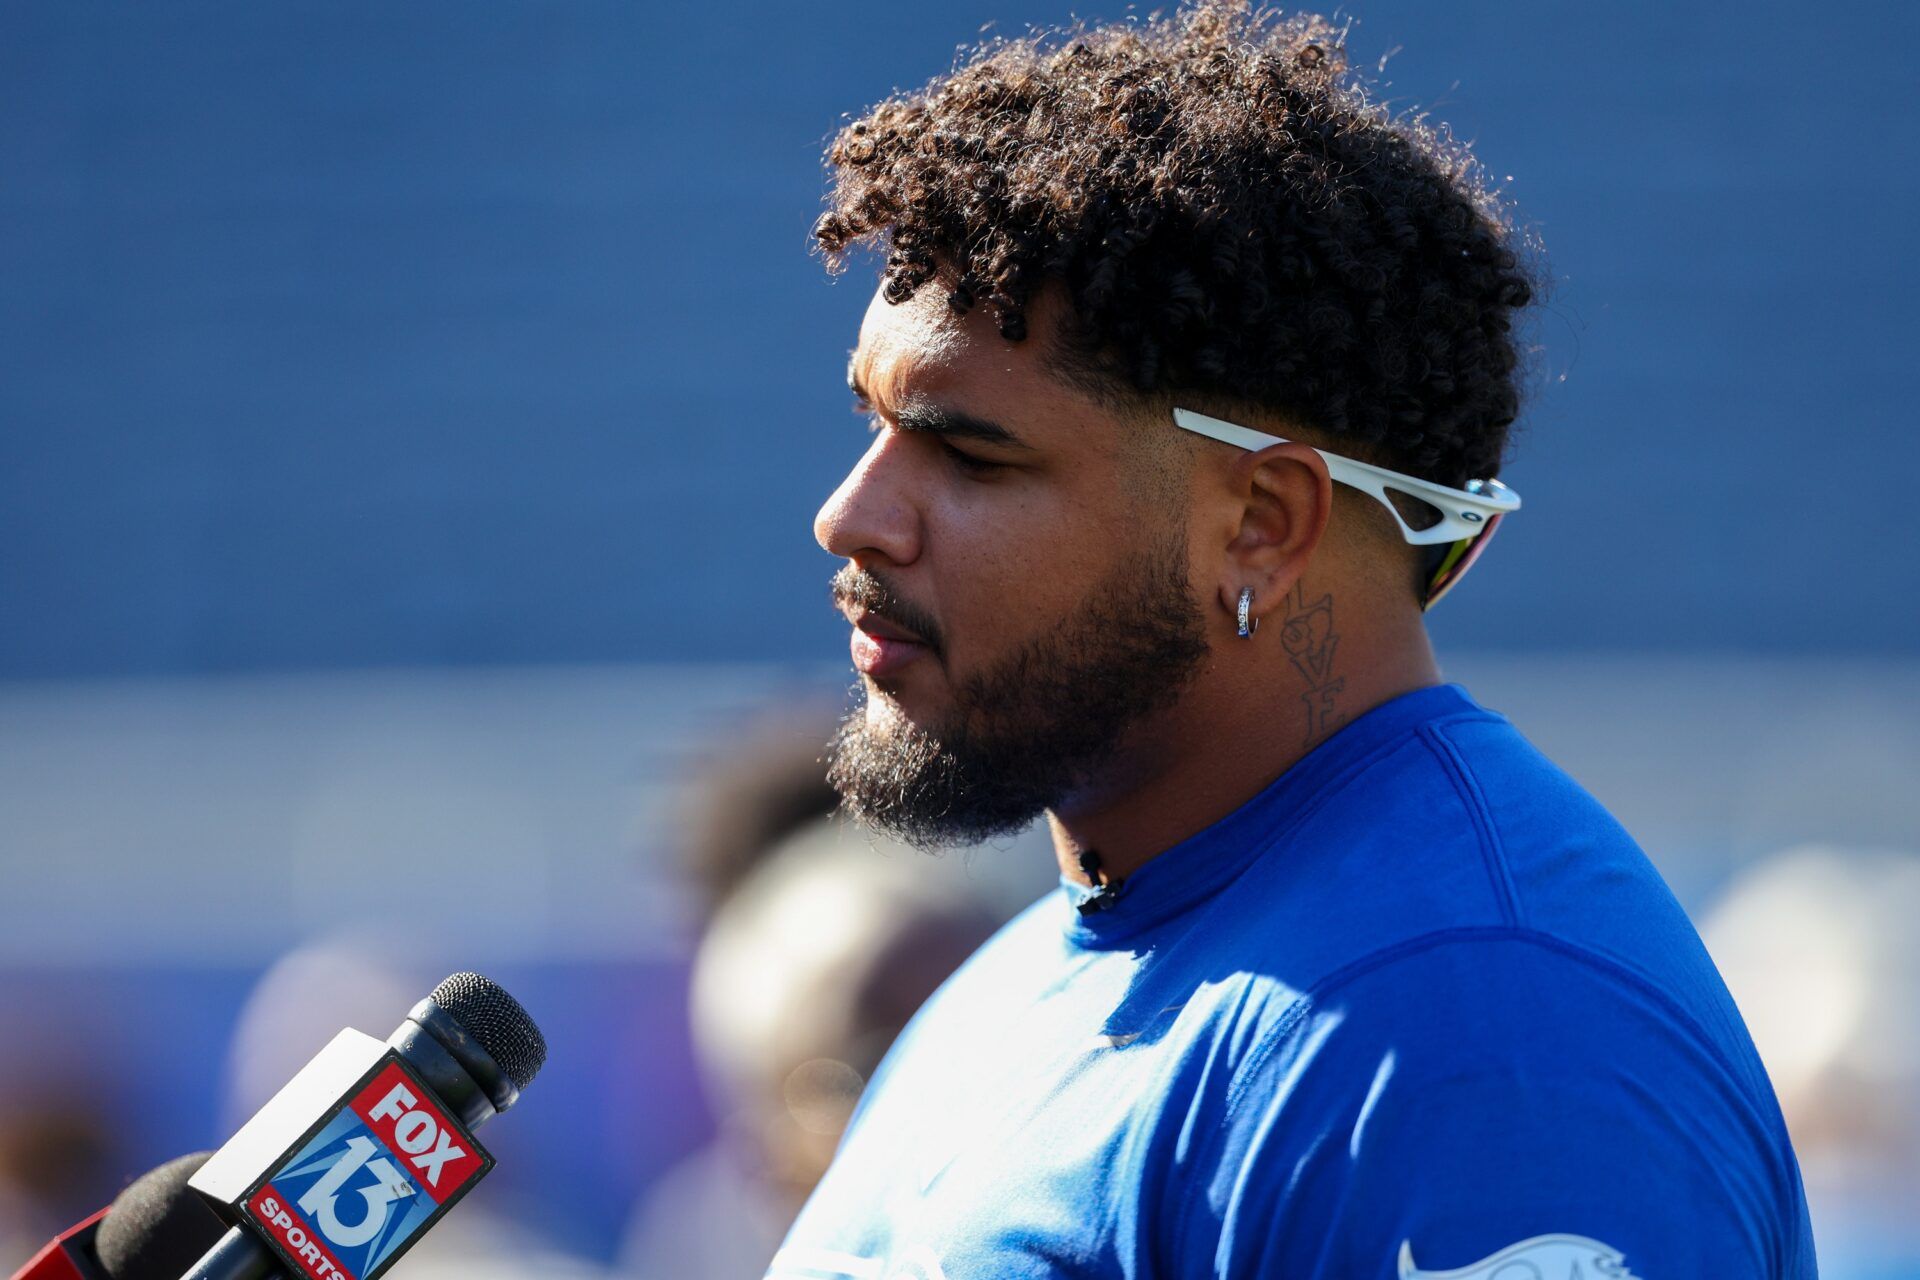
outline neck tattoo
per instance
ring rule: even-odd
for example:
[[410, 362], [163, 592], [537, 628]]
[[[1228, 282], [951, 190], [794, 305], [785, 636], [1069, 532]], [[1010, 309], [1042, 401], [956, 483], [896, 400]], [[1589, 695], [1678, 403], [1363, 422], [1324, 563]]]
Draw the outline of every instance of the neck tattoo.
[[1344, 677], [1335, 674], [1334, 659], [1340, 637], [1334, 627], [1332, 596], [1328, 592], [1312, 603], [1307, 602], [1303, 583], [1297, 583], [1289, 593], [1281, 639], [1282, 647], [1308, 687], [1301, 695], [1307, 714], [1306, 745], [1310, 745], [1339, 724], [1342, 714], [1334, 701], [1344, 687]]

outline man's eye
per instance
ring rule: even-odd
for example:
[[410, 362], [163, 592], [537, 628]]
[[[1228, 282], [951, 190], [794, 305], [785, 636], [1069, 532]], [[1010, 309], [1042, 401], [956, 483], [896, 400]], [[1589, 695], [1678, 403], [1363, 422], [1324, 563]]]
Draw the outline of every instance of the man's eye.
[[956, 465], [965, 471], [975, 474], [989, 473], [1003, 466], [1004, 464], [975, 456], [958, 449], [943, 441], [942, 447]]
[[[959, 449], [946, 440], [935, 436], [933, 441], [955, 466], [971, 475], [986, 475], [1003, 468], [1008, 464], [979, 457]], [[888, 425], [884, 417], [863, 402], [856, 402], [855, 411], [863, 415], [868, 434], [875, 434]]]

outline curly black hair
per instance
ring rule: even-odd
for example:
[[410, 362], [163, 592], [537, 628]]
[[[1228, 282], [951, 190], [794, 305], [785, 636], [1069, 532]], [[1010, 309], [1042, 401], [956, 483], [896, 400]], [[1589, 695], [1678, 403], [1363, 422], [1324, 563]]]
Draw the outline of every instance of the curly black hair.
[[897, 304], [938, 278], [957, 312], [984, 303], [1008, 340], [1025, 339], [1028, 303], [1050, 282], [1063, 283], [1069, 305], [1059, 350], [1069, 371], [1139, 397], [1258, 406], [1335, 441], [1349, 452], [1450, 485], [1497, 474], [1520, 400], [1515, 316], [1536, 294], [1532, 268], [1502, 202], [1469, 152], [1420, 116], [1393, 117], [1346, 68], [1342, 31], [1320, 16], [1251, 10], [1243, 0], [1204, 0], [1172, 16], [986, 43], [921, 91], [891, 97], [842, 129], [829, 147], [830, 193], [813, 235], [835, 271], [852, 245], [885, 244], [885, 298]]

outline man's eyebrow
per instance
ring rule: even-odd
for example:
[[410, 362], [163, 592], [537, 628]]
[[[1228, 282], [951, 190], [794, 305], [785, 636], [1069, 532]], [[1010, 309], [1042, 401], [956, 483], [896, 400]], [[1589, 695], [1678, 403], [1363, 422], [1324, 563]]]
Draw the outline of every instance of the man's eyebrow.
[[[922, 403], [910, 403], [891, 415], [898, 429], [950, 438], [963, 438], [1018, 451], [1032, 451], [1033, 447], [1008, 428], [996, 422], [958, 410]], [[850, 363], [847, 376], [848, 389], [864, 404], [870, 404], [871, 400], [854, 369]]]
[[922, 432], [947, 438], [962, 438], [1018, 451], [1031, 451], [1033, 447], [1003, 425], [959, 410], [921, 403], [909, 403], [892, 416], [899, 429], [910, 432]]

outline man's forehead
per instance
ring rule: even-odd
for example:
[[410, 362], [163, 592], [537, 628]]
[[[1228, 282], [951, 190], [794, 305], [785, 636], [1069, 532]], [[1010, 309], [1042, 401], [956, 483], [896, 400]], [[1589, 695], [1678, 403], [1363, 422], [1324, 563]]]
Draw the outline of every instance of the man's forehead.
[[895, 407], [911, 399], [936, 396], [953, 385], [960, 372], [958, 358], [889, 344], [863, 344], [850, 353], [847, 369], [848, 388], [877, 406]]
[[[1021, 447], [1071, 455], [1114, 454], [1125, 444], [1112, 411], [1059, 377], [1044, 352], [1055, 316], [1039, 298], [1028, 308], [1028, 337], [1016, 342], [1001, 335], [996, 317], [983, 305], [958, 313], [947, 304], [948, 291], [932, 280], [905, 301], [892, 305], [877, 291], [867, 311], [848, 368], [849, 384], [877, 408], [894, 415], [911, 403], [938, 405], [1007, 430], [1009, 440]], [[959, 431], [985, 439], [995, 434]]]
[[927, 286], [901, 304], [889, 304], [877, 290], [861, 325], [858, 343], [850, 357], [848, 369], [849, 384], [864, 391], [878, 403], [896, 404], [911, 394], [934, 394], [951, 384], [963, 371], [967, 362], [984, 354], [969, 322], [979, 316], [959, 316], [946, 304], [943, 290]]

